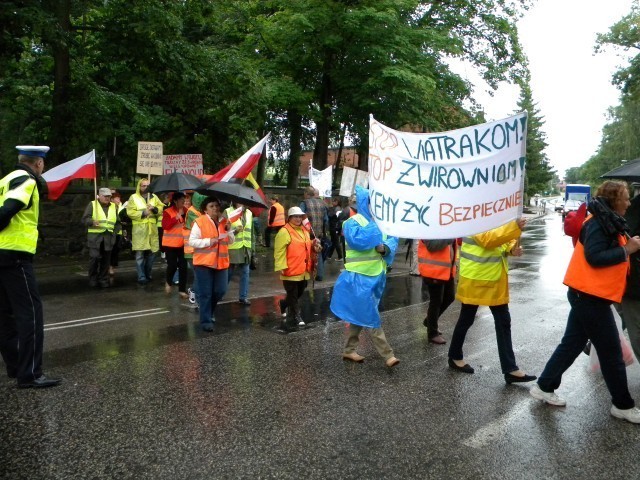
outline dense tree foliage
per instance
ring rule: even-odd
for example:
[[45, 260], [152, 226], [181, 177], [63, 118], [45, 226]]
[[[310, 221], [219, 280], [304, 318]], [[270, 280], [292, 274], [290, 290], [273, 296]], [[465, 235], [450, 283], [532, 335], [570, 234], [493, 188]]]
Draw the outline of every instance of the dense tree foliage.
[[542, 128], [544, 125], [544, 120], [534, 102], [530, 84], [530, 80], [529, 75], [525, 75], [519, 83], [521, 92], [518, 103], [519, 111], [528, 111], [526, 151], [527, 162], [526, 167], [525, 190], [525, 197], [530, 198], [536, 194], [541, 194], [549, 189], [549, 183], [554, 176], [555, 172], [550, 165], [546, 153], [543, 151], [547, 148], [546, 136]]
[[[603, 129], [601, 142], [596, 153], [584, 164], [567, 172], [566, 181], [570, 183], [589, 183], [595, 186], [603, 181], [599, 177], [608, 171], [620, 166], [624, 162], [640, 157], [640, 137], [638, 133], [640, 129], [640, 53], [630, 58], [628, 65], [621, 68], [614, 74], [613, 83], [618, 86], [621, 92], [620, 103], [616, 106], [610, 108], [608, 112], [608, 122]], [[614, 48], [637, 53], [640, 52], [640, 6], [635, 2], [630, 13], [613, 25], [608, 33], [599, 35], [597, 49]]]
[[0, 150], [5, 168], [13, 162], [15, 143], [46, 143], [52, 146], [51, 166], [95, 148], [103, 165], [108, 159], [111, 175], [131, 179], [138, 140], [163, 141], [165, 153], [204, 153], [206, 170], [213, 171], [237, 157], [267, 131], [272, 131], [271, 151], [280, 158], [289, 157], [288, 168], [278, 170], [280, 179], [296, 186], [299, 153], [303, 149], [314, 148], [314, 166], [325, 166], [328, 148], [348, 143], [356, 146], [366, 161], [369, 113], [393, 128], [433, 131], [457, 128], [482, 120], [482, 112], [470, 96], [469, 82], [449, 70], [448, 59], [456, 57], [470, 61], [493, 88], [500, 80], [518, 81], [526, 71], [514, 23], [530, 0], [466, 0], [423, 2], [414, 0], [229, 0], [220, 3], [209, 0], [141, 0], [29, 1], [2, 1], [0, 12]]

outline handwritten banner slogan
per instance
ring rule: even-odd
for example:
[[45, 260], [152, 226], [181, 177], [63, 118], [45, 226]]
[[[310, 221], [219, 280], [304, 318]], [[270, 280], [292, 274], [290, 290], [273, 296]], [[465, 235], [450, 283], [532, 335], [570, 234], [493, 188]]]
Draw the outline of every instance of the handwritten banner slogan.
[[372, 216], [384, 233], [404, 238], [423, 239], [457, 238], [490, 230], [521, 216], [523, 203], [522, 193], [525, 167], [527, 112], [504, 119], [448, 132], [420, 134], [396, 131], [370, 118], [369, 171], [369, 185]]

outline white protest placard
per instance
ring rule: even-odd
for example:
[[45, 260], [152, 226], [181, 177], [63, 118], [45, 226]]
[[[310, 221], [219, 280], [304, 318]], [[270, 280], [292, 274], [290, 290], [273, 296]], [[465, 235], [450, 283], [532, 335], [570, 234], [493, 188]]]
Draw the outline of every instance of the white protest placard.
[[333, 167], [330, 166], [323, 170], [318, 170], [310, 166], [309, 177], [310, 185], [317, 189], [320, 197], [326, 198], [332, 196], [332, 171]]
[[343, 167], [340, 190], [338, 195], [348, 197], [354, 194], [356, 185], [366, 188], [368, 183], [368, 172], [348, 167]]
[[152, 142], [140, 141], [138, 144], [138, 151], [136, 173], [144, 175], [163, 175], [163, 146], [162, 142]]
[[203, 154], [175, 154], [173, 155], [164, 155], [164, 174], [169, 174], [174, 172], [183, 173], [194, 175], [203, 175]]
[[393, 130], [370, 118], [369, 153], [369, 190], [372, 216], [383, 232], [397, 237], [417, 239], [439, 239], [463, 237], [493, 229], [521, 216], [523, 200], [522, 193], [525, 175], [527, 112], [504, 119], [448, 132], [420, 134]]

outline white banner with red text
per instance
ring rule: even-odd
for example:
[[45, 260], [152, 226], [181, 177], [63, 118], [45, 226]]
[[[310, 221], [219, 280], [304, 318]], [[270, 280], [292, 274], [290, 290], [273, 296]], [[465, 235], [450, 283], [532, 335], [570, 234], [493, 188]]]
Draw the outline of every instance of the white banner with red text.
[[523, 204], [523, 189], [526, 159], [527, 112], [504, 119], [442, 133], [415, 133], [396, 131], [378, 122], [371, 116], [369, 138], [369, 177], [370, 207], [372, 216], [384, 233], [402, 238], [423, 239], [439, 239], [464, 237], [493, 229], [521, 216]]

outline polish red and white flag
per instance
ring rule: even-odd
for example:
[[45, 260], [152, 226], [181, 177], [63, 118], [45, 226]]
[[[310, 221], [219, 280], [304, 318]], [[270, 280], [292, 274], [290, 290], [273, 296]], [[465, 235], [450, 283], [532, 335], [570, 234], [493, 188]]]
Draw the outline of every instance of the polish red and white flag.
[[262, 154], [264, 147], [270, 136], [270, 133], [269, 133], [234, 162], [212, 175], [205, 180], [208, 182], [213, 182], [228, 181], [235, 178], [238, 179], [245, 179], [257, 164]]
[[66, 189], [71, 180], [76, 179], [96, 179], [95, 149], [91, 152], [57, 166], [49, 170], [44, 172], [42, 176], [47, 183], [48, 189], [48, 198], [52, 200], [58, 199]]
[[232, 223], [238, 220], [242, 217], [243, 211], [242, 207], [238, 207], [238, 208], [229, 213], [228, 218], [229, 222]]

